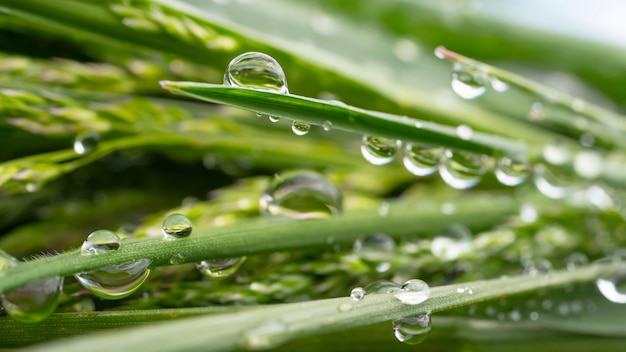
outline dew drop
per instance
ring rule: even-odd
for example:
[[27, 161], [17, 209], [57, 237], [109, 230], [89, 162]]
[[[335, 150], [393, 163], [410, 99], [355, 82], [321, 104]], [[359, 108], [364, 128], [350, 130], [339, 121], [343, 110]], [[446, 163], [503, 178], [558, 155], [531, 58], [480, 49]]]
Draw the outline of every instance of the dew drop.
[[383, 165], [388, 164], [393, 161], [398, 150], [399, 142], [395, 140], [380, 137], [368, 136], [363, 136], [361, 146], [361, 152], [364, 158], [373, 165]]
[[397, 340], [406, 344], [414, 345], [423, 342], [426, 338], [431, 329], [431, 325], [430, 314], [423, 314], [417, 316], [399, 319], [392, 322], [393, 332]]
[[499, 182], [505, 185], [510, 186], [516, 186], [524, 182], [527, 178], [529, 171], [529, 164], [525, 161], [518, 160], [508, 157], [503, 157], [496, 162], [495, 175]]
[[202, 261], [196, 266], [200, 272], [204, 275], [208, 277], [215, 278], [224, 278], [234, 274], [243, 263], [247, 257], [239, 257], [237, 258], [215, 259]]
[[114, 233], [108, 230], [97, 230], [89, 235], [82, 245], [81, 250], [81, 254], [84, 255], [100, 254], [119, 249], [121, 245], [120, 238]]
[[407, 171], [417, 176], [429, 176], [437, 171], [440, 159], [443, 153], [443, 148], [423, 145], [418, 145], [407, 143], [404, 148], [403, 159], [403, 163]]
[[292, 130], [296, 135], [301, 136], [306, 135], [310, 131], [311, 125], [308, 123], [300, 121], [294, 120], [292, 123]]
[[543, 164], [535, 165], [534, 174], [534, 182], [536, 187], [541, 193], [549, 198], [556, 199], [560, 199], [565, 197], [570, 193], [571, 177], [563, 173], [554, 167]]
[[626, 304], [626, 268], [624, 262], [623, 254], [603, 258], [595, 262], [600, 263], [604, 263], [608, 264], [611, 263], [619, 266], [618, 268], [613, 270], [597, 280], [596, 285], [598, 289], [606, 299], [612, 302], [620, 304]]
[[486, 73], [480, 69], [459, 63], [455, 63], [453, 66], [452, 78], [451, 85], [454, 92], [460, 97], [464, 99], [474, 99], [479, 97], [485, 93], [488, 80]]
[[387, 272], [391, 267], [389, 261], [393, 258], [395, 251], [395, 241], [390, 237], [384, 234], [373, 234], [363, 239], [355, 240], [353, 247], [353, 252], [362, 259], [376, 264], [376, 270], [379, 272]]
[[430, 289], [429, 285], [425, 282], [421, 280], [417, 279], [411, 279], [404, 283], [401, 287], [400, 292], [395, 293], [394, 297], [399, 300], [404, 304], [411, 305], [416, 305], [421, 303], [427, 300], [430, 296]]
[[544, 119], [545, 117], [544, 107], [542, 103], [536, 102], [532, 104], [530, 109], [528, 113], [528, 119], [532, 121], [539, 121]]
[[270, 122], [275, 123], [279, 122], [280, 120], [280, 118], [278, 117], [269, 115], [268, 118]]
[[96, 132], [90, 131], [86, 131], [77, 135], [75, 139], [73, 144], [73, 148], [76, 153], [80, 155], [88, 154], [96, 148], [100, 140], [100, 136]]
[[364, 297], [366, 293], [366, 291], [361, 287], [356, 287], [351, 290], [350, 297], [355, 301], [361, 301]]
[[503, 92], [507, 91], [509, 87], [507, 83], [506, 83], [494, 76], [490, 76], [489, 79], [492, 89], [493, 89], [497, 92]]
[[174, 213], [167, 216], [163, 222], [162, 226], [162, 230], [164, 235], [166, 239], [172, 239], [186, 237], [190, 235], [192, 231], [192, 224], [190, 220], [184, 215], [179, 213]]
[[288, 93], [288, 89], [285, 75], [281, 66], [276, 60], [267, 54], [256, 52], [247, 52], [236, 57], [229, 63], [224, 78], [224, 84], [229, 86], [250, 88], [277, 92], [280, 93]]
[[287, 328], [282, 322], [272, 319], [246, 332], [243, 338], [243, 345], [249, 349], [259, 350], [260, 349], [268, 349], [277, 345], [283, 340], [282, 336], [284, 336], [287, 330]]
[[574, 271], [579, 267], [588, 263], [589, 262], [588, 258], [585, 254], [578, 252], [574, 252], [567, 257], [566, 262], [566, 267], [568, 271]]
[[487, 170], [487, 156], [461, 151], [457, 151], [445, 150], [439, 166], [439, 173], [446, 184], [456, 189], [467, 189], [476, 186]]
[[549, 274], [553, 267], [551, 262], [546, 259], [537, 259], [535, 260], [528, 260], [523, 262], [524, 268], [524, 272], [526, 275], [533, 276], [545, 274]]
[[443, 260], [448, 261], [455, 260], [461, 255], [471, 251], [471, 232], [466, 226], [459, 224], [454, 224], [449, 226], [440, 234], [433, 238], [431, 245], [431, 251], [433, 255]]
[[401, 285], [398, 284], [391, 281], [383, 280], [378, 280], [366, 285], [364, 289], [367, 294], [387, 294], [396, 293], [401, 291]]
[[473, 134], [473, 129], [469, 126], [463, 124], [458, 126], [457, 126], [455, 131], [458, 137], [464, 140], [468, 140], [472, 138]]
[[333, 123], [331, 121], [327, 120], [322, 124], [322, 126], [323, 130], [328, 132], [329, 131], [333, 128]]
[[94, 295], [104, 299], [115, 300], [127, 297], [136, 291], [146, 280], [150, 273], [150, 268], [151, 260], [147, 259], [138, 259], [119, 264], [109, 265], [93, 271], [78, 273], [74, 275], [78, 281]]
[[311, 171], [293, 171], [284, 173], [275, 177], [261, 196], [260, 203], [261, 211], [269, 215], [276, 216], [285, 216], [297, 219], [302, 219], [323, 218], [339, 214], [342, 210], [342, 195], [338, 188], [321, 174]]

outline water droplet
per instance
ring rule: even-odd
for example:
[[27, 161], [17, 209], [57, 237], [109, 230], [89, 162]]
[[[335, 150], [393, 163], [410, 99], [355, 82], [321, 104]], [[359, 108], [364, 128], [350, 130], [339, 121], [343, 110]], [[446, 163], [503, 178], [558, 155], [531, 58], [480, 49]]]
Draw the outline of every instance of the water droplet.
[[449, 226], [439, 235], [434, 238], [431, 243], [431, 251], [433, 255], [443, 260], [449, 261], [457, 259], [461, 255], [470, 251], [471, 249], [471, 232], [466, 226], [459, 224], [454, 224]]
[[549, 260], [540, 258], [541, 259], [523, 261], [524, 271], [525, 275], [533, 276], [550, 273], [553, 267], [551, 262]]
[[308, 123], [300, 121], [294, 120], [292, 123], [292, 130], [296, 135], [301, 136], [306, 135], [310, 131], [311, 125]]
[[287, 328], [284, 324], [277, 320], [271, 319], [261, 325], [246, 332], [243, 338], [243, 345], [250, 349], [258, 350], [261, 349], [268, 349], [277, 345], [283, 340], [282, 336], [284, 336]]
[[529, 318], [531, 321], [535, 321], [539, 319], [539, 313], [535, 311], [532, 311], [531, 313], [530, 311]]
[[565, 197], [570, 193], [571, 177], [565, 174], [556, 168], [542, 164], [540, 164], [535, 166], [534, 175], [534, 182], [537, 189], [544, 195], [553, 199], [560, 199]]
[[618, 266], [618, 268], [612, 270], [595, 282], [598, 289], [606, 299], [612, 302], [622, 304], [626, 304], [626, 267], [624, 263], [623, 253], [620, 254], [604, 258], [595, 262], [601, 264], [614, 264]]
[[568, 149], [566, 145], [560, 141], [557, 141], [553, 143], [546, 145], [543, 149], [543, 155], [546, 161], [553, 165], [562, 165], [566, 163], [571, 157]]
[[364, 297], [366, 293], [366, 291], [361, 287], [356, 287], [351, 290], [350, 297], [355, 301], [361, 301]]
[[181, 254], [179, 253], [170, 258], [169, 262], [171, 263], [169, 264], [175, 265], [180, 264], [184, 262], [184, 256]]
[[509, 87], [507, 83], [506, 83], [494, 76], [490, 76], [489, 79], [491, 86], [496, 92], [503, 92], [507, 91]]
[[488, 80], [486, 73], [482, 70], [478, 68], [462, 64], [463, 63], [456, 63], [453, 65], [452, 80], [451, 85], [454, 92], [460, 97], [466, 99], [474, 99], [479, 97], [485, 93]]
[[258, 118], [260, 118], [264, 115], [261, 113], [257, 112], [255, 113]]
[[238, 268], [242, 265], [246, 258], [247, 257], [241, 257], [237, 258], [215, 259], [200, 262], [197, 267], [200, 272], [206, 276], [213, 278], [224, 278], [229, 276], [236, 272]]
[[97, 230], [89, 235], [82, 245], [81, 250], [81, 254], [84, 255], [100, 254], [119, 249], [121, 245], [120, 238], [114, 233], [108, 230]]
[[528, 114], [528, 119], [532, 121], [539, 121], [544, 119], [545, 117], [544, 107], [542, 103], [536, 102], [532, 104]]
[[364, 260], [377, 264], [376, 270], [379, 272], [387, 272], [391, 267], [389, 261], [393, 258], [395, 251], [395, 243], [392, 238], [384, 234], [374, 234], [363, 239], [355, 240], [353, 247], [353, 252]]
[[392, 322], [393, 330], [395, 336], [397, 340], [406, 344], [414, 345], [423, 342], [426, 338], [431, 329], [431, 325], [430, 314], [423, 314], [418, 316], [399, 319]]
[[584, 133], [580, 135], [579, 140], [580, 144], [584, 147], [585, 147], [589, 148], [594, 146], [595, 144], [595, 138], [592, 134], [588, 133]]
[[417, 279], [411, 279], [404, 283], [401, 287], [400, 292], [394, 294], [394, 297], [399, 300], [404, 304], [411, 305], [416, 305], [421, 303], [427, 300], [430, 296], [430, 289], [429, 285], [425, 282], [421, 280]]
[[81, 155], [89, 153], [95, 149], [100, 140], [100, 136], [95, 132], [91, 131], [87, 131], [81, 133], [77, 135], [73, 144], [73, 149], [77, 154]]
[[310, 171], [294, 171], [281, 174], [273, 179], [262, 195], [260, 201], [260, 207], [263, 212], [270, 215], [275, 216], [279, 215], [299, 219], [324, 218], [330, 216], [339, 214], [342, 210], [342, 196], [338, 188], [322, 175], [318, 173]]
[[593, 179], [599, 176], [602, 170], [603, 166], [603, 161], [602, 156], [599, 152], [587, 150], [579, 152], [575, 155], [574, 160], [574, 169], [578, 175], [584, 178], [589, 179]]
[[149, 276], [151, 260], [147, 259], [138, 259], [119, 264], [109, 265], [93, 271], [78, 273], [74, 275], [79, 282], [93, 294], [101, 298], [113, 300], [124, 298], [135, 292]]
[[190, 220], [184, 215], [179, 213], [174, 213], [167, 216], [164, 221], [162, 225], [162, 230], [164, 235], [166, 239], [172, 239], [177, 238], [186, 237], [190, 235], [192, 231], [192, 224]]
[[585, 254], [578, 252], [574, 252], [567, 257], [566, 262], [566, 267], [568, 271], [575, 271], [578, 267], [586, 264], [589, 262], [588, 258]]
[[280, 118], [278, 117], [269, 115], [268, 118], [270, 122], [275, 123], [279, 122], [280, 120]]
[[439, 167], [439, 173], [445, 183], [454, 188], [459, 189], [467, 189], [476, 186], [485, 173], [487, 169], [487, 160], [486, 156], [462, 151], [456, 151], [446, 150], [441, 160]]
[[511, 158], [507, 157], [503, 157], [497, 161], [495, 169], [495, 175], [499, 182], [505, 185], [510, 186], [515, 186], [520, 184], [524, 182], [528, 176], [529, 170], [529, 166], [526, 161], [518, 160]]
[[323, 130], [328, 132], [329, 131], [332, 129], [333, 125], [332, 121], [326, 120], [322, 125]]
[[401, 286], [398, 284], [390, 281], [384, 280], [378, 280], [366, 285], [364, 289], [367, 294], [388, 294], [402, 291], [401, 290]]
[[407, 171], [417, 176], [427, 176], [432, 174], [437, 171], [440, 159], [443, 153], [443, 148], [439, 147], [434, 147], [423, 145], [418, 145], [407, 143], [404, 148], [403, 163]]
[[288, 89], [285, 75], [281, 66], [276, 60], [267, 54], [256, 52], [248, 52], [235, 57], [229, 64], [224, 77], [224, 84], [232, 86], [272, 91], [280, 93], [288, 93]]
[[63, 284], [63, 277], [53, 277], [32, 282], [24, 286], [1, 294], [3, 306], [8, 314], [14, 319], [23, 323], [37, 323], [46, 319], [56, 310], [61, 296]]
[[361, 146], [361, 152], [364, 158], [373, 165], [384, 165], [393, 161], [398, 150], [399, 142], [395, 140], [380, 137], [368, 136], [363, 136]]
[[455, 131], [458, 137], [464, 140], [468, 140], [472, 138], [473, 134], [473, 129], [469, 126], [461, 124], [462, 125], [457, 126]]
[[521, 314], [519, 310], [515, 309], [509, 313], [509, 316], [512, 321], [516, 321], [516, 322], [521, 320]]
[[531, 223], [535, 222], [538, 218], [538, 214], [536, 208], [530, 204], [525, 204], [521, 206], [520, 211], [520, 218], [523, 222], [527, 223]]

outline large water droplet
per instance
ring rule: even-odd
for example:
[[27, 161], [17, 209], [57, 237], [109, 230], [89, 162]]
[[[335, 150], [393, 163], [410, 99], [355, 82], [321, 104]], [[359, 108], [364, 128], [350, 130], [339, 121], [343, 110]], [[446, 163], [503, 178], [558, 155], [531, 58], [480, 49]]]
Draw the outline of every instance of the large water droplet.
[[363, 136], [361, 146], [361, 152], [364, 158], [373, 165], [384, 165], [393, 161], [398, 150], [399, 142], [395, 140], [386, 138], [370, 136]]
[[446, 184], [457, 189], [467, 189], [475, 186], [480, 180], [487, 170], [487, 156], [461, 151], [456, 151], [446, 150], [441, 160], [439, 167], [439, 171], [440, 175]]
[[416, 145], [407, 143], [404, 148], [403, 163], [407, 171], [417, 176], [427, 176], [432, 174], [437, 171], [440, 159], [443, 152], [443, 148], [423, 145]]
[[535, 166], [534, 173], [534, 182], [537, 189], [544, 195], [553, 199], [558, 199], [566, 197], [570, 192], [570, 187], [572, 182], [571, 177], [552, 166], [541, 164]]
[[453, 66], [452, 78], [451, 85], [454, 92], [460, 97], [466, 99], [473, 99], [477, 98], [485, 93], [488, 82], [487, 74], [482, 70], [478, 68], [465, 65], [461, 63], [455, 63]]
[[431, 329], [430, 313], [417, 316], [399, 319], [392, 322], [394, 335], [398, 341], [412, 345], [418, 344], [424, 341]]
[[449, 261], [457, 259], [461, 255], [470, 251], [471, 249], [471, 233], [469, 229], [463, 225], [459, 224], [454, 224], [449, 226], [439, 235], [434, 238], [431, 243], [431, 251], [433, 255], [443, 260]]
[[300, 121], [294, 120], [292, 123], [292, 130], [296, 135], [301, 136], [306, 135], [310, 131], [311, 125], [308, 123]]
[[497, 179], [503, 184], [509, 186], [515, 186], [520, 184], [524, 182], [528, 175], [529, 171], [529, 167], [528, 162], [508, 157], [503, 157], [497, 161], [495, 169], [495, 174]]
[[331, 121], [327, 120], [322, 124], [323, 131], [330, 131], [333, 127], [333, 123]]
[[430, 296], [430, 289], [429, 285], [425, 282], [421, 280], [417, 279], [411, 279], [404, 283], [401, 287], [400, 292], [395, 293], [394, 297], [399, 300], [404, 304], [411, 305], [416, 305], [421, 303], [427, 300]]
[[288, 93], [288, 89], [285, 75], [281, 66], [275, 59], [266, 54], [257, 52], [248, 52], [235, 57], [229, 64], [224, 77], [224, 84], [239, 87], [249, 88], [272, 91], [283, 93]]
[[275, 216], [286, 216], [299, 219], [324, 218], [333, 215], [339, 214], [342, 210], [342, 196], [338, 188], [322, 175], [318, 173], [310, 171], [294, 171], [281, 174], [276, 176], [262, 195], [260, 201], [260, 209], [267, 214]]
[[533, 205], [529, 204], [523, 204], [520, 208], [520, 218], [523, 222], [527, 223], [531, 223], [535, 222], [538, 218], [538, 214], [537, 210]]
[[350, 297], [355, 301], [361, 301], [364, 297], [366, 293], [366, 291], [361, 287], [357, 287], [353, 288], [350, 294]]
[[73, 148], [76, 153], [80, 155], [86, 154], [94, 150], [97, 146], [100, 140], [100, 136], [95, 132], [89, 131], [78, 134], [74, 141]]
[[367, 294], [388, 294], [402, 291], [401, 290], [401, 285], [398, 284], [391, 281], [383, 280], [378, 280], [366, 285], [364, 289]]
[[78, 273], [74, 275], [78, 281], [94, 295], [104, 299], [114, 300], [124, 298], [134, 293], [149, 276], [151, 260], [147, 259], [138, 259], [119, 264], [109, 265], [93, 271]]
[[192, 231], [192, 224], [190, 220], [184, 215], [179, 213], [174, 213], [167, 216], [163, 222], [162, 226], [162, 230], [165, 237], [167, 239], [186, 237], [190, 235]]
[[82, 245], [81, 250], [81, 254], [83, 255], [100, 254], [119, 249], [121, 245], [120, 238], [114, 233], [108, 230], [97, 230], [89, 235]]
[[224, 278], [229, 276], [236, 272], [238, 268], [242, 265], [246, 258], [247, 257], [240, 257], [236, 258], [216, 259], [201, 261], [197, 266], [198, 270], [206, 276], [213, 278]]
[[596, 281], [597, 288], [605, 298], [612, 302], [622, 304], [626, 304], [626, 268], [624, 254], [620, 252], [620, 254], [598, 260], [597, 263], [614, 264], [618, 266], [618, 268], [613, 270]]

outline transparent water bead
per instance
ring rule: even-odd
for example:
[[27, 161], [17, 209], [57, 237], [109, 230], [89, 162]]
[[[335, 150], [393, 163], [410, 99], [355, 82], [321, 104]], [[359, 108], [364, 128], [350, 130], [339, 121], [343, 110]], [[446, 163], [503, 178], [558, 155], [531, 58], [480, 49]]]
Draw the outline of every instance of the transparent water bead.
[[180, 238], [189, 236], [192, 232], [192, 224], [190, 220], [184, 215], [179, 213], [174, 213], [167, 216], [163, 222], [162, 227], [162, 231], [166, 239]]
[[442, 233], [433, 238], [431, 245], [431, 251], [433, 255], [443, 260], [449, 261], [457, 259], [461, 255], [470, 251], [471, 249], [471, 231], [465, 226], [461, 224], [453, 224], [445, 228]]
[[405, 282], [401, 287], [400, 292], [395, 293], [393, 296], [404, 304], [411, 305], [416, 305], [421, 303], [427, 300], [430, 296], [430, 289], [429, 285], [425, 282], [421, 280], [417, 279], [412, 279]]
[[364, 260], [377, 264], [376, 269], [379, 272], [387, 272], [391, 267], [390, 261], [394, 256], [396, 245], [394, 240], [390, 237], [384, 234], [373, 234], [363, 239], [355, 240], [353, 247], [353, 252], [358, 256]]
[[589, 261], [588, 257], [583, 253], [578, 252], [574, 252], [567, 257], [566, 262], [566, 267], [568, 271], [574, 271], [579, 267], [584, 265], [588, 263]]
[[606, 299], [612, 302], [620, 304], [626, 304], [626, 255], [622, 252], [618, 254], [598, 260], [597, 263], [614, 264], [619, 267], [608, 273], [596, 281], [596, 285], [598, 289]]
[[241, 257], [237, 258], [215, 259], [203, 261], [196, 265], [199, 271], [204, 275], [211, 278], [225, 278], [235, 273], [238, 269], [243, 263], [247, 257]]
[[224, 84], [232, 86], [272, 91], [280, 93], [288, 93], [288, 89], [285, 75], [281, 66], [276, 60], [267, 54], [256, 52], [247, 52], [236, 57], [229, 63], [224, 78]]
[[403, 160], [403, 164], [407, 171], [417, 176], [427, 176], [435, 173], [438, 169], [439, 162], [444, 150], [444, 148], [424, 145], [418, 145], [407, 143], [404, 147]]
[[301, 136], [306, 135], [310, 131], [311, 125], [308, 123], [300, 121], [294, 120], [292, 123], [292, 130], [296, 135]]
[[342, 195], [338, 188], [321, 174], [311, 171], [300, 170], [284, 173], [275, 177], [261, 196], [260, 203], [261, 211], [269, 215], [276, 216], [285, 216], [297, 219], [304, 219], [323, 218], [339, 214], [342, 210]]
[[455, 63], [453, 66], [451, 86], [454, 92], [460, 97], [464, 99], [475, 99], [486, 93], [486, 87], [489, 82], [487, 74], [482, 70], [480, 68], [474, 67], [460, 63]]
[[84, 255], [100, 254], [119, 249], [121, 245], [121, 241], [119, 237], [114, 233], [108, 230], [97, 230], [89, 235], [83, 243], [81, 247], [81, 254]]
[[89, 153], [94, 150], [97, 146], [100, 140], [100, 136], [97, 132], [89, 131], [78, 134], [74, 141], [73, 146], [74, 151], [79, 155], [83, 155]]
[[280, 118], [275, 116], [270, 116], [272, 115], [268, 116], [269, 121], [273, 123], [276, 123], [280, 121]]
[[350, 297], [355, 301], [361, 301], [364, 297], [366, 293], [365, 289], [364, 289], [361, 287], [356, 287], [351, 290]]
[[534, 175], [533, 179], [536, 187], [541, 193], [549, 198], [556, 199], [560, 199], [566, 197], [571, 191], [570, 187], [572, 183], [571, 177], [565, 174], [553, 166], [549, 166], [545, 164], [537, 164], [534, 169]]
[[123, 263], [111, 265], [92, 271], [78, 273], [74, 275], [79, 282], [94, 295], [104, 299], [115, 300], [127, 297], [136, 291], [146, 280], [150, 273], [150, 268], [151, 260], [147, 259], [138, 259]]
[[482, 176], [486, 173], [488, 158], [484, 155], [480, 155], [462, 151], [458, 151], [446, 150], [444, 153], [439, 165], [439, 174], [446, 184], [456, 189], [467, 189], [473, 187], [478, 184]]
[[373, 165], [383, 165], [391, 163], [395, 159], [399, 146], [399, 142], [396, 140], [386, 138], [370, 136], [363, 136], [361, 143], [361, 152], [364, 158]]
[[508, 90], [509, 86], [509, 85], [501, 80], [494, 76], [489, 76], [489, 81], [493, 90], [497, 92], [504, 92]]
[[392, 322], [393, 332], [397, 340], [406, 344], [414, 345], [423, 342], [426, 338], [431, 329], [431, 325], [430, 314], [417, 315], [418, 316], [399, 319]]
[[499, 182], [505, 185], [510, 186], [516, 186], [522, 183], [527, 179], [529, 172], [529, 165], [527, 161], [508, 157], [501, 157], [496, 163], [495, 171], [495, 175]]

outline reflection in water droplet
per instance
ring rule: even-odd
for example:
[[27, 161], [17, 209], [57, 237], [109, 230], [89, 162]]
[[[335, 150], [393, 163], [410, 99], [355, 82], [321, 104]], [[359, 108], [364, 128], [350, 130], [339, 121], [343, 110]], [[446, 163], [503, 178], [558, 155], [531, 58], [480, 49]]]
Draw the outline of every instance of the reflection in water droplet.
[[499, 182], [505, 185], [510, 186], [515, 186], [520, 184], [524, 182], [528, 176], [529, 170], [529, 164], [525, 161], [517, 160], [507, 157], [503, 157], [497, 161], [495, 169], [495, 175]]
[[407, 143], [404, 148], [403, 163], [407, 171], [417, 176], [427, 176], [432, 174], [437, 171], [440, 159], [444, 149], [440, 147], [434, 147], [423, 145], [418, 145]]
[[237, 258], [215, 259], [210, 260], [206, 260], [201, 262], [196, 266], [200, 272], [206, 276], [213, 278], [224, 278], [229, 276], [236, 272], [238, 268], [242, 265], [246, 258], [247, 257], [241, 257]]
[[606, 299], [612, 302], [622, 304], [626, 304], [626, 266], [623, 252], [618, 254], [598, 260], [596, 263], [601, 264], [613, 264], [619, 267], [613, 270], [597, 280], [596, 285], [598, 289]]
[[361, 152], [364, 158], [372, 164], [375, 165], [384, 165], [393, 161], [398, 150], [399, 142], [395, 140], [380, 137], [368, 136], [363, 136], [361, 146]]
[[536, 208], [530, 204], [525, 204], [521, 206], [520, 211], [520, 219], [524, 222], [528, 223], [532, 223], [536, 221], [538, 217], [538, 214]]
[[429, 285], [425, 282], [421, 280], [417, 279], [412, 279], [405, 282], [401, 287], [401, 291], [397, 293], [393, 296], [403, 303], [403, 304], [414, 305], [420, 304], [430, 298], [430, 289]]
[[431, 245], [431, 251], [434, 256], [447, 261], [456, 260], [461, 255], [470, 251], [471, 249], [471, 232], [467, 227], [461, 224], [452, 224], [445, 229], [442, 233], [433, 238]]
[[534, 176], [534, 182], [537, 189], [544, 195], [553, 199], [560, 199], [565, 197], [570, 193], [571, 177], [552, 166], [548, 166], [544, 164], [535, 165]]
[[350, 294], [350, 297], [355, 301], [361, 301], [364, 297], [366, 293], [366, 291], [361, 287], [357, 287], [353, 288]]
[[390, 281], [382, 280], [378, 280], [366, 285], [364, 289], [367, 294], [388, 294], [402, 291], [401, 290], [401, 285], [395, 283]]
[[81, 155], [89, 153], [95, 149], [100, 140], [100, 136], [96, 132], [90, 131], [79, 133], [75, 139], [73, 146], [74, 151], [78, 154]]
[[542, 103], [536, 102], [532, 104], [528, 114], [528, 119], [532, 121], [536, 121], [543, 120], [545, 117], [544, 107]]
[[273, 58], [263, 53], [255, 52], [248, 52], [235, 57], [229, 64], [224, 77], [224, 84], [236, 87], [250, 88], [263, 90], [274, 91], [280, 93], [288, 93], [286, 78], [282, 68], [278, 62]]
[[306, 135], [310, 131], [311, 125], [308, 123], [300, 121], [294, 120], [292, 123], [292, 130], [296, 135], [301, 136]]
[[482, 70], [478, 68], [469, 66], [461, 63], [455, 63], [453, 66], [452, 78], [451, 85], [454, 92], [460, 97], [466, 99], [474, 99], [479, 97], [485, 93], [488, 80], [486, 73]]
[[458, 137], [464, 140], [468, 140], [472, 138], [473, 134], [473, 129], [469, 126], [462, 124], [458, 126], [457, 126], [455, 131]]
[[119, 249], [121, 245], [120, 238], [114, 233], [108, 230], [97, 230], [89, 235], [82, 245], [81, 250], [81, 254], [84, 255], [100, 254]]
[[487, 170], [487, 156], [461, 151], [456, 151], [446, 150], [441, 160], [439, 167], [439, 173], [445, 183], [454, 188], [459, 189], [467, 189], [476, 186]]
[[101, 298], [113, 300], [124, 298], [135, 292], [149, 276], [151, 260], [147, 259], [138, 259], [119, 264], [111, 265], [92, 271], [79, 273], [74, 275], [79, 282], [93, 294]]
[[190, 235], [192, 231], [192, 224], [190, 220], [184, 215], [179, 213], [174, 213], [167, 216], [164, 221], [162, 225], [162, 230], [164, 235], [166, 239], [172, 239], [177, 238], [186, 237]]
[[269, 215], [275, 216], [279, 215], [299, 219], [324, 218], [330, 216], [339, 214], [342, 210], [342, 196], [338, 188], [322, 175], [318, 173], [310, 171], [294, 171], [281, 174], [274, 178], [262, 195], [260, 201], [260, 205], [261, 211]]
[[384, 234], [374, 234], [361, 240], [361, 239], [355, 241], [353, 247], [353, 252], [363, 260], [377, 264], [376, 269], [379, 272], [386, 272], [391, 268], [391, 264], [388, 262], [393, 258], [395, 251], [395, 241], [390, 237]]
[[417, 316], [399, 319], [392, 322], [393, 332], [397, 340], [406, 344], [414, 345], [423, 342], [426, 338], [431, 329], [430, 313]]

